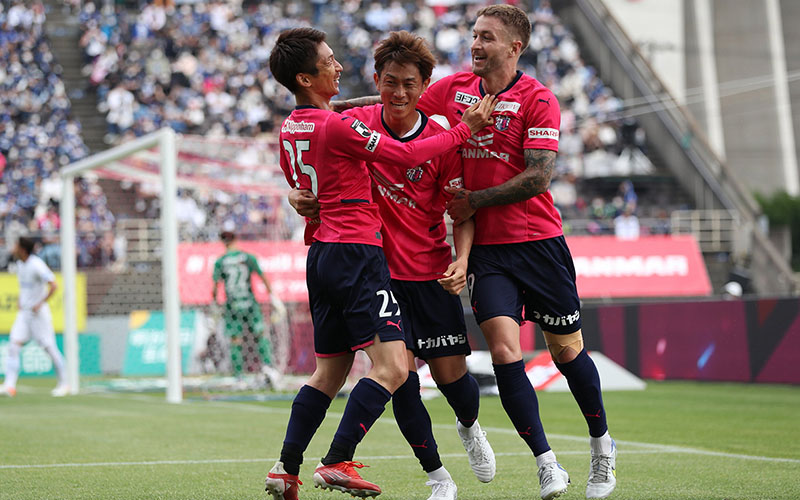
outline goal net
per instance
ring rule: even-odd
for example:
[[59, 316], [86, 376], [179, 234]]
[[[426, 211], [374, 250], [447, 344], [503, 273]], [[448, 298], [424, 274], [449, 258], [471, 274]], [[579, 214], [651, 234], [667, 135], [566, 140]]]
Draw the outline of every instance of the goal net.
[[[102, 379], [83, 380], [83, 390], [114, 388], [146, 390], [166, 388], [168, 401], [179, 402], [184, 394], [199, 394], [206, 397], [289, 389], [314, 369], [313, 338], [305, 281], [306, 247], [302, 244], [303, 221], [285, 201], [288, 188], [278, 165], [278, 142], [273, 136], [256, 139], [214, 138], [179, 135], [163, 130], [88, 158], [63, 170], [62, 221], [77, 220], [76, 225], [62, 223], [62, 259], [65, 282], [65, 317], [65, 345], [73, 388], [78, 384], [79, 340], [88, 335], [99, 336]], [[83, 196], [87, 186], [100, 186], [112, 222], [103, 226], [93, 224]], [[85, 300], [85, 329], [78, 335], [74, 303]], [[70, 276], [76, 271], [86, 276], [86, 297], [79, 297]], [[228, 249], [219, 236], [227, 231], [236, 237]], [[272, 295], [258, 276], [259, 269], [270, 283]], [[219, 282], [214, 301], [214, 279]]]

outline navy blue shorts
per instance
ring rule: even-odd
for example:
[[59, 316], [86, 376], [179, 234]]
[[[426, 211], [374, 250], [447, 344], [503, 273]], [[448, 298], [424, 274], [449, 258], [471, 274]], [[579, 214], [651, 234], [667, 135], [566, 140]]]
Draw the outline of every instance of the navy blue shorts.
[[380, 247], [363, 244], [313, 242], [309, 250], [307, 260], [307, 282], [312, 320], [314, 327], [314, 346], [316, 355], [320, 357], [338, 356], [371, 345], [378, 334], [382, 342], [405, 340], [401, 324], [400, 308], [392, 295], [389, 272], [384, 253]]
[[478, 324], [493, 317], [509, 316], [519, 323], [523, 320], [523, 305], [525, 312], [524, 319], [538, 323], [542, 330], [557, 334], [573, 333], [581, 328], [580, 303], [575, 283], [576, 276], [573, 261], [564, 237], [560, 237], [520, 243], [496, 245], [474, 245], [469, 257], [468, 280], [471, 304]]
[[463, 309], [459, 296], [448, 293], [436, 280], [426, 281], [405, 281], [392, 279], [392, 288], [402, 311], [403, 323], [407, 348], [413, 352], [415, 356], [425, 360], [433, 358], [456, 355], [469, 355], [471, 351], [468, 341]]

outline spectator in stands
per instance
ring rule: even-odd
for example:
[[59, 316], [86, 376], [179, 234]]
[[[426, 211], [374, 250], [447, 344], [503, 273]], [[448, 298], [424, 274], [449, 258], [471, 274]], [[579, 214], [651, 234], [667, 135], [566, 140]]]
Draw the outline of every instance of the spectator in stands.
[[635, 214], [635, 205], [631, 204], [626, 204], [622, 214], [618, 216], [614, 219], [614, 227], [616, 238], [623, 240], [634, 240], [639, 238], [640, 232], [640, 226], [638, 218]]

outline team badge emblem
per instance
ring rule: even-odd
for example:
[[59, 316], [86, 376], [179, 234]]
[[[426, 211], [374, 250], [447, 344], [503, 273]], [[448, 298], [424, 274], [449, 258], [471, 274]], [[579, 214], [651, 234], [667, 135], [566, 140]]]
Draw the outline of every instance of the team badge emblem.
[[495, 118], [495, 128], [499, 131], [503, 131], [507, 129], [510, 123], [511, 117], [509, 116], [503, 115]]
[[422, 178], [424, 172], [422, 166], [418, 166], [413, 168], [407, 169], [406, 176], [410, 182], [419, 182]]

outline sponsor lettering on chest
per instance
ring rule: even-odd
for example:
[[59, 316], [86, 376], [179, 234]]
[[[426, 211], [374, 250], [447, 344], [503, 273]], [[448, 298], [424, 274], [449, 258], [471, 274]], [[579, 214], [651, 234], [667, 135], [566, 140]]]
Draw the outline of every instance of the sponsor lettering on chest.
[[481, 100], [478, 96], [471, 95], [457, 90], [454, 100], [457, 103], [461, 104], [465, 104], [469, 106]]

